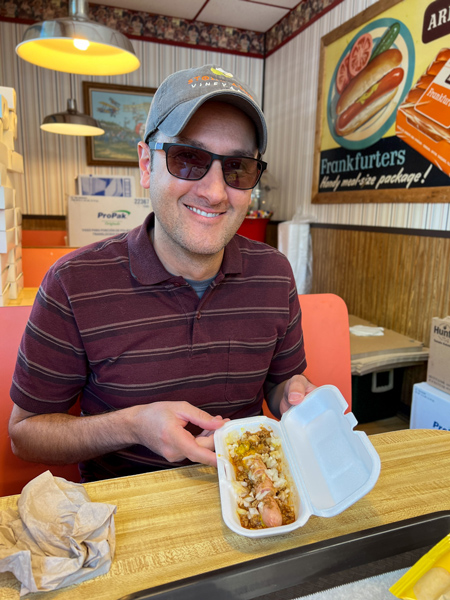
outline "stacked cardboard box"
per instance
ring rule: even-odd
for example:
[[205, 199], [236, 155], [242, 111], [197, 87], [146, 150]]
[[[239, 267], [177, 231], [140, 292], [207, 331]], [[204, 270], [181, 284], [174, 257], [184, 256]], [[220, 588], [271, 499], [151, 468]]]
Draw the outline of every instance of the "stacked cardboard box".
[[414, 386], [410, 428], [440, 429], [450, 430], [450, 315], [445, 318], [433, 318], [430, 337], [430, 344], [427, 374], [427, 381]]
[[22, 236], [22, 224], [21, 209], [17, 202], [16, 193], [14, 186], [14, 174], [23, 174], [23, 158], [15, 149], [15, 141], [17, 137], [17, 101], [15, 89], [0, 86], [0, 271], [1, 278], [0, 299], [0, 306], [7, 304], [10, 299], [16, 299], [23, 285], [22, 260], [21, 262], [22, 250], [21, 244]]
[[69, 196], [67, 209], [69, 246], [74, 247], [83, 246], [130, 230], [140, 225], [151, 210], [150, 200], [144, 197], [136, 198], [134, 178], [125, 176], [100, 176], [78, 175], [77, 180], [78, 196]]

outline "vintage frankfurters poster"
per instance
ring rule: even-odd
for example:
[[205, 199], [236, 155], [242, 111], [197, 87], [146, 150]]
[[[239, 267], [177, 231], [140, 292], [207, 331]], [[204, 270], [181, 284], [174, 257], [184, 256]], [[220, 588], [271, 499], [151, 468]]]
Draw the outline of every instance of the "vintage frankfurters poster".
[[450, 3], [446, 0], [382, 0], [322, 39], [312, 203], [411, 202], [450, 202]]

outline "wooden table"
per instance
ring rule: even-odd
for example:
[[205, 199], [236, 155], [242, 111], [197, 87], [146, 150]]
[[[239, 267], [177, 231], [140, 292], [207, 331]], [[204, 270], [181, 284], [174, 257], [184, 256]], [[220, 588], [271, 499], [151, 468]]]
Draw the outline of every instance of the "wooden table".
[[[87, 484], [86, 488], [92, 501], [116, 504], [116, 556], [109, 573], [76, 586], [44, 594], [32, 594], [26, 597], [65, 600], [113, 600], [139, 590], [296, 547], [438, 511], [450, 510], [450, 432], [429, 430], [404, 430], [371, 436], [371, 440], [380, 456], [382, 465], [380, 478], [372, 491], [340, 515], [330, 518], [311, 517], [305, 526], [289, 534], [273, 538], [253, 539], [234, 534], [222, 522], [216, 470], [202, 465]], [[11, 574], [0, 574], [0, 600], [19, 599], [19, 584]], [[0, 510], [16, 505], [18, 496], [0, 497]]]

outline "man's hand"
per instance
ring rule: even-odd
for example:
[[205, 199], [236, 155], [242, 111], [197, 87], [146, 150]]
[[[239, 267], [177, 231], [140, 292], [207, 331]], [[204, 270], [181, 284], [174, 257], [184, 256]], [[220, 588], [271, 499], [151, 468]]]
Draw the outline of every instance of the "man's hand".
[[277, 385], [273, 384], [266, 389], [266, 398], [270, 411], [278, 418], [282, 416], [291, 406], [299, 404], [304, 400], [305, 396], [317, 387], [313, 384], [303, 375], [296, 375], [289, 379]]
[[281, 415], [285, 413], [291, 406], [300, 404], [304, 400], [305, 396], [317, 387], [307, 380], [305, 376], [301, 375], [296, 375], [285, 382], [284, 390], [279, 407]]
[[[159, 402], [143, 406], [134, 407], [136, 411], [136, 432], [139, 439], [135, 442], [146, 446], [170, 462], [177, 462], [185, 459], [213, 466], [217, 466], [217, 460], [214, 451], [214, 440], [211, 434], [229, 420], [218, 416], [213, 417], [206, 412], [186, 402]], [[195, 437], [185, 429], [189, 422], [200, 427], [204, 430], [199, 436]]]
[[[172, 462], [188, 459], [213, 466], [217, 464], [212, 433], [229, 420], [218, 416], [213, 417], [206, 412], [187, 403], [173, 401], [131, 406], [127, 408], [98, 415], [83, 417], [59, 413], [39, 415], [23, 410], [14, 404], [10, 420], [9, 429], [13, 451], [16, 455], [25, 460], [50, 464], [70, 464], [90, 459], [137, 444], [143, 445]], [[196, 438], [184, 428], [189, 423], [196, 425], [204, 431]]]

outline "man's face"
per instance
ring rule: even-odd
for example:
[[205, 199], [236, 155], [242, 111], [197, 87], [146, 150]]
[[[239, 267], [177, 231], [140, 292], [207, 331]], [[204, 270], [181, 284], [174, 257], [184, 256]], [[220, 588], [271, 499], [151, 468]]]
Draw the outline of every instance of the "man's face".
[[[152, 159], [152, 167], [150, 172], [143, 171], [141, 162], [141, 182], [144, 187], [149, 187], [152, 206], [155, 213], [155, 247], [158, 253], [167, 252], [176, 257], [180, 252], [198, 255], [214, 255], [221, 254], [223, 249], [236, 232], [246, 215], [251, 198], [251, 190], [238, 190], [227, 185], [224, 180], [220, 161], [214, 160], [206, 175], [200, 181], [188, 181], [175, 178], [167, 171], [165, 153], [161, 151], [154, 151]], [[239, 109], [225, 103], [209, 102], [199, 108], [178, 138], [169, 138], [159, 133], [156, 139], [161, 142], [178, 142], [200, 147], [221, 155], [244, 155], [256, 157], [256, 137], [253, 122]]]

